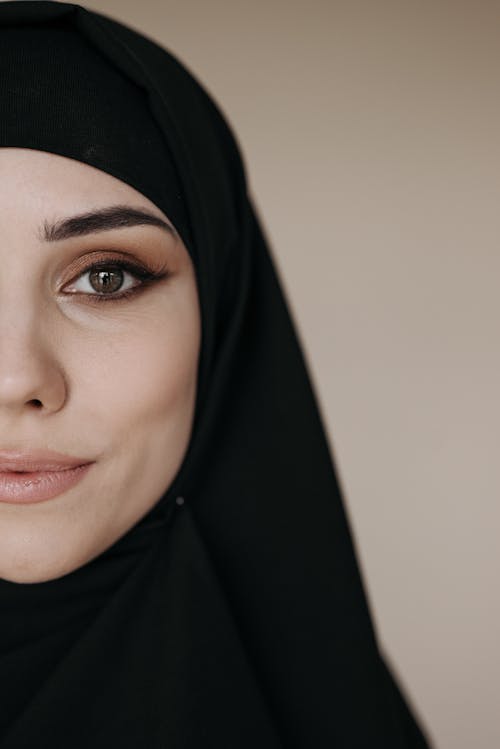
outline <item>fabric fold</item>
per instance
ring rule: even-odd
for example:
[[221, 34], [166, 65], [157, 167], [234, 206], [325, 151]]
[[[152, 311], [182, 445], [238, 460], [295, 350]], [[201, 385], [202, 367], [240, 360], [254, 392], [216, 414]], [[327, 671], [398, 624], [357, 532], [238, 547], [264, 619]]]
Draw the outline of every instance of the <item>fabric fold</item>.
[[[278, 749], [282, 746], [233, 621], [232, 616], [188, 507], [183, 507], [120, 588], [58, 665], [4, 739], [2, 749], [23, 749], [32, 745], [34, 725], [42, 731], [39, 745], [59, 749], [110, 748], [120, 735], [120, 746], [129, 749], [141, 747], [229, 747]], [[96, 670], [97, 657], [105, 653], [106, 658]], [[162, 674], [161, 689], [156, 676], [159, 670]], [[75, 719], [70, 723], [64, 718], [69, 715]]]

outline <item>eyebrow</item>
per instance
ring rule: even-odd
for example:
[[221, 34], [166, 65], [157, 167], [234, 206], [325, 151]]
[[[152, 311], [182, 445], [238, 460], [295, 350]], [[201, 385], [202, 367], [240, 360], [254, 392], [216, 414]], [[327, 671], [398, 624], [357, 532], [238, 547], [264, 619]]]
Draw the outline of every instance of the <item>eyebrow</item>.
[[48, 221], [44, 222], [40, 233], [43, 242], [52, 242], [127, 227], [146, 225], [159, 227], [172, 235], [176, 234], [174, 228], [162, 219], [142, 208], [133, 208], [123, 205], [115, 205], [62, 219], [52, 223]]

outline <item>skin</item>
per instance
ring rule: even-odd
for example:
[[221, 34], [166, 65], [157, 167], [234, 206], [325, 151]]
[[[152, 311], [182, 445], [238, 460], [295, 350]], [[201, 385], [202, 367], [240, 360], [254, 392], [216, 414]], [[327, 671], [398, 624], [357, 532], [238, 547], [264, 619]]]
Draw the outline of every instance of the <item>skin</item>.
[[[176, 475], [188, 447], [193, 422], [201, 332], [199, 304], [193, 264], [179, 235], [154, 226], [125, 227], [51, 242], [44, 241], [40, 233], [45, 221], [51, 223], [89, 211], [118, 205], [144, 209], [167, 222], [168, 218], [156, 205], [132, 187], [106, 173], [72, 159], [28, 149], [0, 148], [0, 450], [49, 449], [95, 462], [80, 482], [56, 498], [28, 505], [0, 502], [0, 578], [21, 583], [44, 582], [75, 570], [111, 546], [152, 508]], [[98, 303], [85, 269], [105, 252], [105, 261], [127, 251], [137, 263], [169, 271], [167, 275], [126, 298]], [[138, 281], [124, 274], [125, 287]]]

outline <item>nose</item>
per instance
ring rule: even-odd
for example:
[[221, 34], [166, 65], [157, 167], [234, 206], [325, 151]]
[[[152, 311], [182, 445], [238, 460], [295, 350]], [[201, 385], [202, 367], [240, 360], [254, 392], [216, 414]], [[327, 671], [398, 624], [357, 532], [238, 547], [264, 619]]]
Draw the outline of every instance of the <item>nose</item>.
[[59, 411], [65, 403], [67, 396], [67, 385], [62, 366], [58, 359], [53, 337], [43, 336], [42, 320], [34, 315], [30, 318], [19, 314], [9, 321], [2, 314], [5, 310], [0, 305], [0, 419], [2, 413], [17, 414], [29, 412], [52, 413]]

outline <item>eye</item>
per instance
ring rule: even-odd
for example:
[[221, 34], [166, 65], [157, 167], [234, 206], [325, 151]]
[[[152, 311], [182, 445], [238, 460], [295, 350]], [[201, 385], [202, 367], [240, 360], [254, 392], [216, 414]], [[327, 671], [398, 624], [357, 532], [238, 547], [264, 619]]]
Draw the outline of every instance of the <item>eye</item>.
[[122, 264], [96, 264], [81, 274], [77, 281], [70, 286], [65, 288], [66, 292], [74, 293], [78, 292], [88, 294], [110, 295], [120, 291], [124, 291], [134, 287], [138, 282], [131, 273], [124, 268]]
[[89, 264], [68, 284], [63, 287], [63, 292], [67, 294], [76, 294], [86, 297], [90, 301], [112, 301], [128, 297], [142, 291], [148, 286], [166, 277], [169, 273], [165, 267], [157, 270], [127, 261], [114, 259], [110, 260], [103, 260]]

